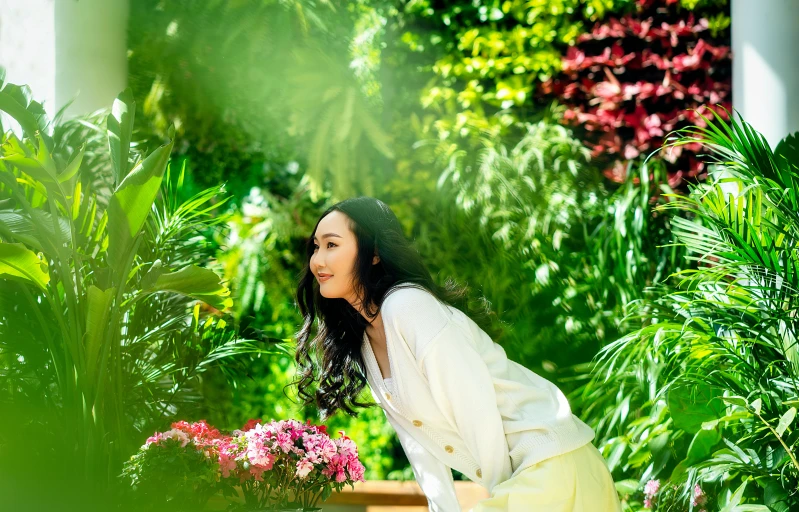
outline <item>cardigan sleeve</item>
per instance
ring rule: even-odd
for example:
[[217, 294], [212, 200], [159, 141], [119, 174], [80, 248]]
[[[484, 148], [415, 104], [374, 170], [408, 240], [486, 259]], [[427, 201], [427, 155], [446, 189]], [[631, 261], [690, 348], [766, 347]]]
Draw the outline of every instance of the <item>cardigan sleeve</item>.
[[478, 479], [480, 483], [490, 490], [496, 485], [509, 479], [512, 474], [512, 466], [507, 442], [492, 377], [486, 364], [478, 351], [471, 343], [466, 332], [458, 328], [454, 321], [449, 321], [446, 327], [427, 345], [419, 357], [419, 363], [427, 378], [432, 395], [438, 407], [456, 428], [479, 467]]
[[450, 468], [436, 458], [407, 432], [389, 413], [385, 414], [397, 434], [403, 449], [411, 464], [416, 479], [427, 499], [430, 512], [444, 512], [461, 511], [457, 498], [452, 473]]
[[417, 363], [427, 379], [432, 396], [438, 408], [448, 419], [463, 440], [479, 467], [478, 482], [489, 489], [511, 477], [512, 467], [506, 438], [492, 377], [486, 364], [466, 331], [460, 329], [450, 310], [428, 291], [416, 288], [410, 288], [396, 291], [396, 297], [390, 304], [383, 319], [400, 334], [415, 355]]

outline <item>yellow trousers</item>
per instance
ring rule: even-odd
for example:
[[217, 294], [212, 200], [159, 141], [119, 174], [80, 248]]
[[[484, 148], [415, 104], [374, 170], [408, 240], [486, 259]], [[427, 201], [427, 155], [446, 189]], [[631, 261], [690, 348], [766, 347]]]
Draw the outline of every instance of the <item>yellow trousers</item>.
[[470, 511], [475, 512], [621, 512], [621, 505], [610, 473], [601, 454], [591, 442], [575, 450], [540, 462], [524, 469], [514, 477], [495, 486], [492, 490], [490, 497], [477, 503]]

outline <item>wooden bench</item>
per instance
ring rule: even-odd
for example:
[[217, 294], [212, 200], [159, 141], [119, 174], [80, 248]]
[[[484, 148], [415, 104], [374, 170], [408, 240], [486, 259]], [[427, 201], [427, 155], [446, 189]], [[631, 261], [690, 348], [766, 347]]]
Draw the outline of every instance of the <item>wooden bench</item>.
[[[428, 512], [427, 501], [417, 482], [413, 481], [405, 481], [372, 480], [355, 484], [354, 489], [348, 486], [340, 493], [335, 493], [326, 501], [320, 505], [323, 512]], [[459, 502], [464, 512], [468, 511], [477, 502], [488, 497], [488, 491], [476, 483], [465, 481], [454, 482]], [[213, 511], [224, 510], [226, 503], [222, 497], [215, 497], [210, 500], [206, 510]]]

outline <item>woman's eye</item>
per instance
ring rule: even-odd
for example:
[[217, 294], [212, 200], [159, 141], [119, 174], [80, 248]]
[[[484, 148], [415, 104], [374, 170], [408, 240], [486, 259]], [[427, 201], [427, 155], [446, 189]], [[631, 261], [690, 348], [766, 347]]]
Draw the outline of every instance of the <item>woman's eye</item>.
[[[335, 247], [337, 245], [331, 242], [328, 242], [327, 247], [329, 247], [331, 245]], [[319, 247], [318, 245], [314, 244], [313, 246], [314, 250], [318, 249]]]

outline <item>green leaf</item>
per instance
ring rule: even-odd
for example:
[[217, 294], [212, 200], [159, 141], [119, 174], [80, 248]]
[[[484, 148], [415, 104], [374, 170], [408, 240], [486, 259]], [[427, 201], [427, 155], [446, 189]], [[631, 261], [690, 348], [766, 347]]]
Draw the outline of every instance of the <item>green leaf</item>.
[[735, 512], [739, 510], [738, 508], [743, 497], [744, 492], [748, 483], [748, 480], [744, 480], [742, 484], [738, 487], [729, 500], [724, 508], [719, 511], [722, 512]]
[[716, 429], [710, 430], [700, 430], [694, 437], [689, 447], [685, 461], [688, 466], [692, 465], [708, 458], [712, 452], [713, 447], [721, 441], [721, 433]]
[[12, 149], [6, 149], [3, 155], [0, 159], [11, 163], [23, 172], [35, 179], [47, 185], [51, 185], [57, 183], [57, 172], [56, 167], [49, 150], [43, 137], [38, 132], [34, 139], [38, 142], [38, 149], [35, 158], [30, 156], [23, 145], [14, 145]]
[[740, 410], [724, 416], [716, 420], [707, 421], [702, 423], [702, 429], [709, 430], [715, 428], [719, 423], [723, 423], [730, 422], [743, 419], [747, 419], [752, 417], [751, 413], [747, 411], [742, 411]]
[[724, 416], [724, 405], [717, 399], [721, 397], [721, 390], [702, 384], [696, 385], [676, 385], [670, 388], [667, 395], [667, 402], [673, 418], [675, 426], [690, 433], [695, 434], [701, 429], [703, 422], [711, 421]]
[[41, 210], [33, 210], [33, 218], [20, 210], [0, 210], [0, 232], [9, 238], [14, 239], [38, 250], [55, 252], [56, 244], [66, 244], [70, 239], [70, 231], [68, 219], [58, 216], [58, 232], [54, 234], [54, 228], [51, 214]]
[[121, 182], [110, 200], [108, 210], [108, 224], [109, 244], [108, 248], [109, 266], [117, 272], [123, 272], [122, 265], [132, 247], [134, 239], [139, 233], [149, 213], [160, 188], [172, 148], [174, 140], [158, 148], [132, 170]]
[[92, 284], [87, 290], [87, 307], [86, 330], [84, 336], [84, 342], [86, 358], [86, 367], [92, 381], [94, 381], [98, 367], [97, 357], [103, 344], [106, 340], [105, 333], [111, 309], [111, 304], [114, 298], [115, 288], [110, 288], [106, 290], [102, 290]]
[[794, 407], [792, 407], [782, 415], [779, 421], [776, 431], [779, 436], [782, 436], [786, 430], [791, 424], [795, 418], [798, 410]]
[[130, 146], [135, 114], [135, 103], [131, 88], [126, 88], [115, 100], [112, 107], [112, 111], [107, 120], [107, 128], [110, 152], [112, 159], [114, 175], [114, 183], [119, 184], [124, 180], [128, 173]]
[[83, 143], [75, 154], [72, 159], [62, 173], [58, 176], [58, 180], [61, 184], [69, 180], [76, 175], [80, 167], [85, 152], [86, 144], [87, 143]]
[[12, 279], [31, 284], [44, 291], [50, 279], [47, 263], [27, 248], [22, 244], [12, 243], [0, 243], [0, 278]]
[[635, 494], [638, 490], [639, 485], [638, 480], [630, 479], [615, 482], [615, 486], [618, 493], [624, 495], [630, 495]]
[[776, 161], [783, 160], [794, 167], [799, 167], [799, 132], [796, 132], [787, 136], [777, 144], [774, 152]]
[[172, 273], [159, 275], [154, 284], [144, 291], [153, 292], [169, 291], [189, 296], [200, 300], [220, 310], [230, 307], [233, 303], [230, 297], [230, 291], [220, 280], [219, 276], [213, 271], [199, 267], [194, 264]]
[[35, 134], [39, 129], [39, 125], [35, 116], [27, 109], [29, 102], [25, 96], [18, 93], [22, 90], [19, 86], [12, 84], [6, 84], [0, 92], [0, 109], [8, 114], [17, 121], [29, 139], [33, 139]]
[[748, 401], [744, 397], [738, 396], [733, 396], [729, 397], [722, 397], [723, 401], [733, 405], [736, 405], [741, 407], [748, 408]]

